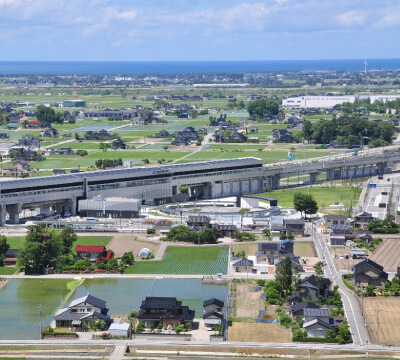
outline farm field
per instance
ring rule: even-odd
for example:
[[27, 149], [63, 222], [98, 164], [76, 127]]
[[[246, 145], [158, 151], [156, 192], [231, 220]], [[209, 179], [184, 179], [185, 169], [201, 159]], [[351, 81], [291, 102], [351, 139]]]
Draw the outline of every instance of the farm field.
[[236, 290], [235, 295], [236, 305], [235, 307], [236, 311], [235, 318], [254, 318], [254, 322], [258, 315], [260, 310], [265, 310], [265, 301], [260, 298], [262, 291], [253, 291], [256, 286], [255, 284], [250, 284], [246, 283], [236, 283]]
[[385, 239], [374, 252], [371, 257], [371, 261], [372, 260], [383, 266], [386, 272], [397, 272], [397, 269], [400, 265], [400, 249], [399, 245], [400, 243], [400, 239]]
[[197, 247], [169, 246], [166, 251], [162, 261], [145, 261], [137, 262], [128, 268], [125, 273], [129, 274], [203, 274], [208, 275], [220, 273], [227, 274], [228, 258], [228, 247], [224, 246], [208, 246]]
[[384, 297], [380, 296], [378, 297], [364, 297], [364, 311], [371, 339], [371, 343], [377, 343], [377, 338], [376, 334], [377, 328], [377, 314], [376, 309], [379, 309], [379, 344], [382, 345], [400, 346], [400, 297]]
[[49, 279], [44, 278], [42, 279], [11, 279], [0, 291], [0, 306], [2, 310], [2, 314], [0, 324], [0, 339], [39, 339], [40, 324], [39, 311], [39, 306], [41, 306], [43, 328], [49, 324], [57, 310], [60, 308], [66, 297], [79, 283], [79, 280]]
[[[233, 244], [232, 247], [232, 251], [236, 253], [238, 253], [244, 251], [246, 255], [246, 257], [249, 256], [254, 256], [255, 252], [258, 251], [258, 243], [256, 242], [252, 242], [254, 243], [240, 244]], [[265, 241], [269, 241], [267, 240], [265, 239]]]
[[326, 207], [335, 203], [338, 202], [346, 206], [354, 205], [358, 201], [361, 191], [361, 187], [348, 188], [350, 187], [307, 187], [309, 188], [279, 190], [260, 194], [258, 195], [276, 198], [278, 201], [278, 205], [285, 207], [293, 207], [293, 197], [295, 192], [308, 193], [312, 195], [317, 202], [319, 207]]
[[108, 248], [113, 251], [116, 257], [121, 256], [126, 252], [132, 251], [136, 259], [141, 249], [146, 248], [150, 250], [152, 254], [156, 254], [158, 247], [159, 249], [159, 244], [156, 243], [143, 241], [131, 236], [130, 237], [124, 236], [114, 236], [108, 245]]
[[273, 323], [269, 324], [261, 323], [252, 323], [234, 322], [228, 329], [228, 341], [258, 342], [285, 343], [290, 343], [290, 335], [289, 330], [283, 328], [278, 325], [280, 324]]

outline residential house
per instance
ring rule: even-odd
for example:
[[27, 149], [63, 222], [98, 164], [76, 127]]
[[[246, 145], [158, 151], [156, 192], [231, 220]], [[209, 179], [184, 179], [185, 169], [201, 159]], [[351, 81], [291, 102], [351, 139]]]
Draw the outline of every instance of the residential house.
[[328, 309], [323, 309], [306, 308], [304, 311], [304, 318], [303, 329], [307, 331], [309, 337], [325, 337], [326, 331], [331, 329], [334, 327], [329, 323], [331, 323], [330, 310]]
[[212, 330], [219, 326], [223, 324], [223, 315], [222, 313], [224, 305], [223, 301], [213, 298], [208, 300], [204, 301], [203, 306], [204, 310], [203, 311], [203, 316], [205, 328], [208, 330]]
[[258, 250], [255, 255], [256, 257], [256, 263], [259, 264], [276, 265], [279, 263], [280, 259], [285, 257], [289, 255], [289, 254], [293, 254], [293, 246], [294, 242], [291, 240], [283, 240], [285, 241], [261, 243], [258, 243]]
[[187, 222], [187, 225], [196, 229], [197, 230], [202, 230], [202, 229], [210, 227], [210, 223], [211, 219], [207, 216], [199, 215], [189, 215]]
[[107, 140], [111, 138], [112, 136], [107, 130], [103, 129], [101, 129], [101, 130], [97, 132], [95, 131], [87, 131], [84, 136], [85, 136], [85, 139], [90, 140]]
[[283, 143], [289, 143], [294, 142], [294, 138], [292, 134], [286, 129], [274, 129], [272, 130], [272, 134], [274, 141], [274, 142]]
[[156, 133], [156, 137], [162, 138], [167, 137], [171, 134], [167, 131], [165, 130], [161, 130]]
[[126, 142], [124, 141], [119, 138], [115, 140], [112, 143], [112, 147], [115, 149], [121, 149], [123, 150], [127, 148]]
[[34, 138], [36, 137], [32, 136], [34, 135], [28, 134], [23, 138], [20, 138], [18, 141], [18, 145], [21, 146], [29, 148], [36, 148], [36, 149], [40, 148], [40, 141]]
[[243, 273], [253, 273], [254, 266], [254, 262], [251, 260], [240, 258], [234, 258], [232, 262], [232, 266], [234, 270], [234, 272]]
[[365, 211], [362, 211], [358, 213], [350, 220], [350, 222], [355, 228], [359, 228], [365, 230], [369, 229], [368, 228], [368, 224], [371, 220], [375, 220], [375, 219], [372, 214]]
[[20, 251], [19, 249], [9, 249], [3, 253], [3, 265], [6, 266], [15, 266], [17, 261], [17, 256]]
[[55, 168], [54, 170], [53, 168], [53, 175], [59, 175], [66, 174], [66, 170], [64, 169], [59, 168]]
[[324, 215], [322, 220], [325, 228], [327, 231], [331, 229], [333, 225], [346, 225], [347, 223], [347, 216], [345, 215], [333, 214], [335, 215]]
[[299, 295], [304, 296], [310, 295], [313, 300], [314, 300], [319, 296], [325, 297], [329, 296], [331, 281], [327, 278], [322, 278], [320, 282], [315, 275], [310, 275], [300, 281], [299, 288]]
[[286, 228], [286, 233], [288, 236], [290, 232], [294, 237], [303, 237], [304, 235], [304, 231], [305, 223], [304, 219], [283, 219], [283, 224]]
[[300, 302], [295, 304], [290, 307], [290, 311], [293, 318], [303, 318], [304, 316], [304, 310], [308, 308], [320, 309], [318, 308], [321, 308], [317, 305], [311, 302]]
[[114, 257], [114, 256], [111, 251], [106, 251], [106, 250], [105, 246], [91, 245], [77, 245], [75, 249], [75, 251], [77, 254], [77, 258], [80, 259], [89, 259], [93, 262], [106, 262], [112, 258]]
[[358, 234], [352, 231], [350, 226], [348, 225], [332, 225], [330, 235], [333, 236], [337, 236], [335, 237], [341, 236], [345, 237], [345, 240], [352, 240], [356, 238], [357, 238]]
[[51, 128], [44, 130], [41, 131], [41, 135], [42, 137], [55, 138], [59, 137], [59, 133], [57, 129]]
[[73, 150], [69, 147], [62, 147], [60, 148], [55, 150], [54, 153], [56, 155], [73, 155]]
[[108, 313], [109, 310], [106, 305], [106, 302], [89, 294], [71, 302], [67, 308], [60, 309], [56, 314], [54, 318], [57, 327], [63, 327], [74, 328], [79, 330], [82, 329], [83, 324], [87, 324], [94, 321], [103, 320], [107, 326], [111, 323], [111, 319]]
[[3, 167], [2, 170], [2, 176], [9, 177], [25, 177], [29, 176], [30, 167], [28, 163], [26, 161], [22, 160], [18, 160], [13, 163], [13, 166]]
[[181, 301], [179, 301], [174, 297], [147, 297], [142, 302], [137, 318], [137, 319], [144, 322], [145, 328], [149, 328], [153, 325], [156, 329], [160, 323], [163, 329], [167, 329], [170, 325], [174, 329], [180, 325], [188, 323], [192, 324], [195, 314], [195, 310], [190, 310], [188, 306], [183, 306]]
[[385, 272], [383, 267], [370, 259], [366, 259], [353, 266], [354, 276], [354, 285], [360, 286], [363, 284], [368, 285], [372, 285], [378, 287], [383, 287], [386, 281], [388, 281], [388, 274]]
[[299, 304], [299, 303], [303, 302], [303, 300], [302, 296], [296, 293], [297, 294], [292, 295], [288, 297], [288, 303], [291, 305]]
[[0, 139], [8, 139], [9, 137], [8, 133], [0, 133]]

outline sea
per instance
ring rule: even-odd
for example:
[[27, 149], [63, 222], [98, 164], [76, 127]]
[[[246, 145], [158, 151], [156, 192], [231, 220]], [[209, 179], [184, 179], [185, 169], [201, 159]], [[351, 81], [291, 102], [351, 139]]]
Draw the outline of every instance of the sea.
[[[364, 59], [334, 59], [332, 60], [285, 60], [247, 61], [0, 61], [0, 75], [69, 75], [73, 74], [84, 75], [145, 75], [168, 74], [211, 73], [248, 73], [295, 71], [364, 71]], [[400, 69], [400, 59], [367, 59], [367, 70]]]

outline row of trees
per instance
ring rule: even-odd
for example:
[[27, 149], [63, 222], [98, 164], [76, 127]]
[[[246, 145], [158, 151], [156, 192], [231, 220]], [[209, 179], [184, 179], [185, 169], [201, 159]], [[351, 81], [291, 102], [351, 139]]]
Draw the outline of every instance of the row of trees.
[[95, 161], [95, 164], [96, 168], [103, 169], [107, 168], [108, 167], [122, 166], [123, 164], [122, 158], [118, 158], [116, 159], [99, 159]]
[[304, 140], [311, 141], [318, 144], [329, 144], [336, 140], [340, 142], [342, 146], [348, 147], [354, 145], [359, 145], [364, 144], [364, 139], [365, 137], [369, 138], [369, 146], [373, 147], [378, 146], [383, 146], [391, 143], [394, 132], [394, 127], [392, 123], [386, 121], [382, 122], [374, 123], [368, 121], [360, 118], [359, 116], [354, 115], [352, 116], [343, 116], [329, 120], [323, 120], [313, 123], [307, 120], [304, 122], [304, 126], [302, 132], [302, 136]]

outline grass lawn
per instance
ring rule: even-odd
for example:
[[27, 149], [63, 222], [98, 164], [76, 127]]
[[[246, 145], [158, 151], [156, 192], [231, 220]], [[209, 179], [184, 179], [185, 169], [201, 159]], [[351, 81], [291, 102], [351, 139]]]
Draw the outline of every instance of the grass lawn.
[[16, 271], [16, 267], [0, 267], [0, 275], [11, 275], [15, 273]]
[[[247, 244], [235, 244], [232, 246], [232, 250], [234, 253], [238, 253], [242, 251], [244, 251], [247, 258], [249, 256], [254, 256], [256, 251], [258, 251], [258, 243], [256, 242], [253, 243]], [[268, 240], [266, 238], [263, 241], [267, 242]]]
[[[107, 246], [110, 241], [113, 237], [105, 237], [107, 236], [102, 237], [86, 236], [80, 236], [82, 237], [78, 237], [77, 241], [73, 243], [73, 249], [74, 249], [76, 245], [98, 245]], [[11, 249], [21, 249], [23, 246], [25, 241], [25, 237], [7, 237], [7, 241], [10, 246]]]
[[73, 248], [74, 250], [77, 245], [98, 245], [107, 247], [108, 244], [112, 238], [113, 237], [103, 237], [85, 236], [81, 236], [83, 237], [78, 237], [77, 241], [73, 243]]
[[169, 246], [166, 251], [162, 261], [144, 261], [136, 262], [124, 272], [127, 274], [199, 274], [208, 274], [227, 273], [228, 257], [228, 246], [215, 247], [217, 246], [209, 247], [205, 246], [197, 247], [193, 247]]
[[10, 245], [10, 249], [21, 249], [23, 246], [25, 241], [25, 237], [7, 237], [7, 243]]
[[294, 245], [294, 252], [295, 256], [304, 257], [315, 257], [317, 256], [316, 251], [314, 245], [312, 241], [308, 242], [296, 242], [295, 240]]
[[295, 192], [308, 193], [312, 195], [317, 202], [319, 207], [326, 207], [337, 202], [347, 206], [353, 205], [357, 202], [361, 192], [361, 187], [355, 187], [351, 188], [345, 187], [308, 187], [310, 188], [294, 189], [287, 189], [258, 194], [260, 195], [275, 198], [278, 200], [278, 205], [285, 207], [293, 207], [293, 197]]

